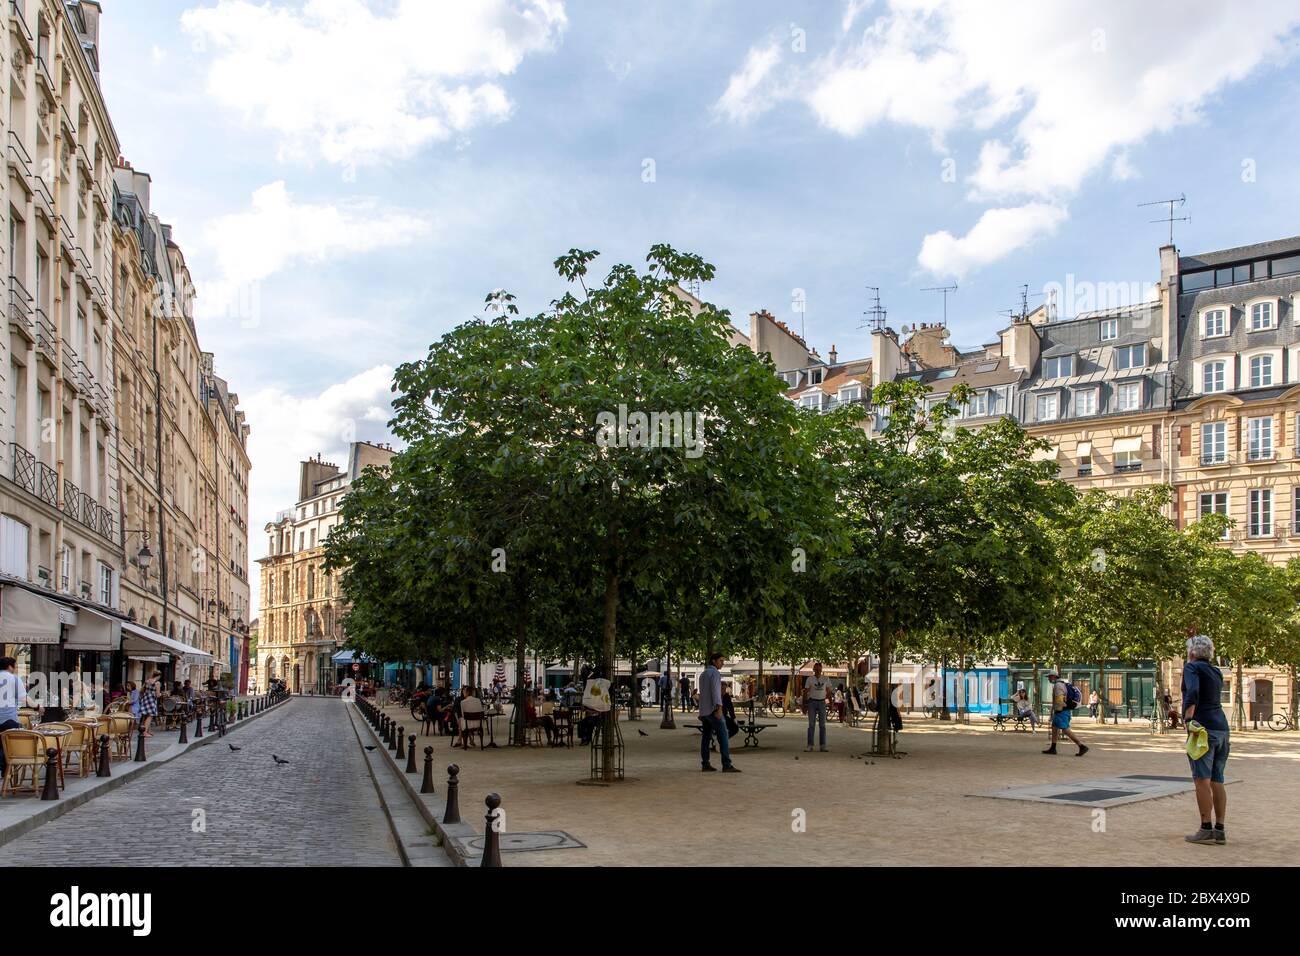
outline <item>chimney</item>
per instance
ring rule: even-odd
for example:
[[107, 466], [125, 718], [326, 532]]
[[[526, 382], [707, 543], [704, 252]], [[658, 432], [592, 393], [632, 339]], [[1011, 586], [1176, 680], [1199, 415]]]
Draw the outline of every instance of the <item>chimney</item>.
[[838, 357], [836, 346], [833, 343], [828, 354], [829, 362], [830, 365], [836, 365]]

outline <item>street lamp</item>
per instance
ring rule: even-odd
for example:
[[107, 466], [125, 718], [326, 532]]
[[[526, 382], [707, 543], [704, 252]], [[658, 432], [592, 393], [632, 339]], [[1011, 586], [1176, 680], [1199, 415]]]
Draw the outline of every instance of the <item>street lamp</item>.
[[136, 560], [138, 565], [146, 575], [154, 557], [148, 546], [149, 538], [149, 531], [144, 529], [124, 529], [123, 533], [124, 537], [131, 534], [138, 534], [142, 535], [143, 543], [141, 550], [137, 553]]

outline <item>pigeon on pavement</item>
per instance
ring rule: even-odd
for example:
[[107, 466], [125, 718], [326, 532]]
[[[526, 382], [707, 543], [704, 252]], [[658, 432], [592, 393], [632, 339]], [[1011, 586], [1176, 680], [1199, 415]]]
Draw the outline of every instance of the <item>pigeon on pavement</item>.
[[272, 754], [274, 760], [276, 764], [288, 764], [289, 761], [278, 757], [277, 755]]
[[229, 748], [232, 752], [236, 752], [243, 749], [232, 744], [228, 744]]

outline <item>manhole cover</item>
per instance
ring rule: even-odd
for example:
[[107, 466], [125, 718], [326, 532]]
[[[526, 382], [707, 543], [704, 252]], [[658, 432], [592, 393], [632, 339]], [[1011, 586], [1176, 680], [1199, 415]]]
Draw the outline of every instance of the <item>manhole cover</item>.
[[1094, 789], [1089, 789], [1060, 794], [1054, 794], [1044, 795], [1044, 799], [1075, 802], [1095, 802], [1123, 797], [1129, 797], [1134, 796], [1133, 791]]
[[[526, 832], [504, 833], [500, 835], [500, 847], [503, 852], [516, 852], [572, 848], [586, 848], [584, 844], [563, 831], [540, 831], [538, 832]], [[479, 854], [483, 852], [485, 837], [478, 836], [458, 841], [469, 853]]]

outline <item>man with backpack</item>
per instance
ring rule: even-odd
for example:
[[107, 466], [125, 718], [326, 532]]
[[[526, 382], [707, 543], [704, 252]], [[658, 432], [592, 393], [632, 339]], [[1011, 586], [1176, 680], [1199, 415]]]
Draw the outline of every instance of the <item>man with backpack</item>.
[[1076, 756], [1083, 756], [1090, 749], [1069, 729], [1073, 711], [1082, 701], [1081, 692], [1069, 682], [1064, 680], [1055, 672], [1048, 672], [1047, 679], [1053, 684], [1052, 703], [1051, 734], [1050, 746], [1042, 753], [1055, 755], [1058, 736], [1063, 735], [1076, 744], [1079, 749]]

